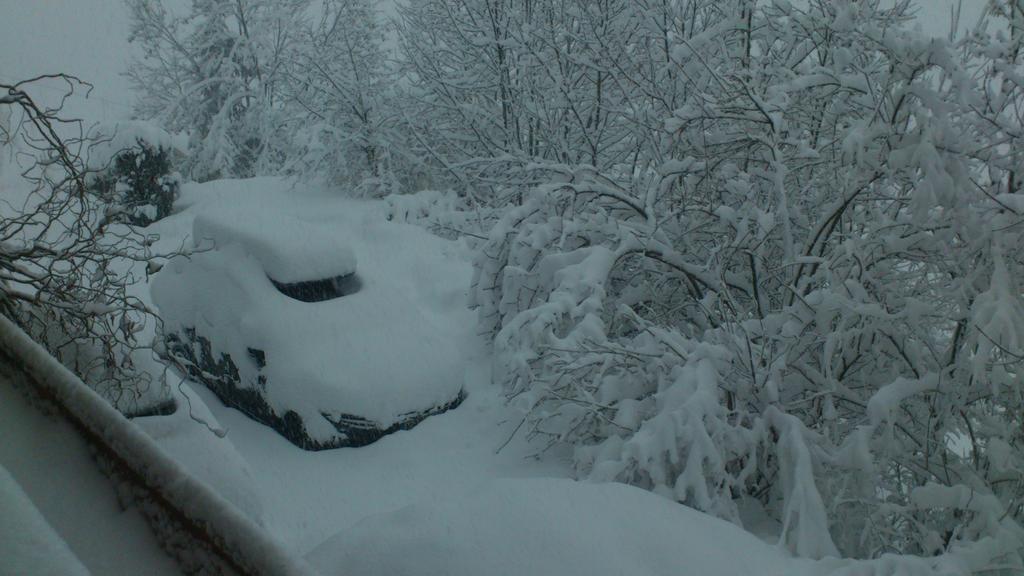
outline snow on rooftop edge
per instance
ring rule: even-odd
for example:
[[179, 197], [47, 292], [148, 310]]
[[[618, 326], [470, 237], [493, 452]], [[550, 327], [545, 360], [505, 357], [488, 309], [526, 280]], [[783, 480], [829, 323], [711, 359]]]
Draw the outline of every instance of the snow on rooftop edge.
[[115, 452], [122, 461], [133, 466], [149, 489], [157, 491], [181, 513], [220, 537], [222, 548], [231, 552], [255, 572], [300, 576], [316, 574], [306, 562], [292, 556], [276, 541], [222, 496], [191, 475], [178, 463], [169, 457], [153, 439], [127, 419], [10, 320], [0, 315], [0, 348], [8, 355], [21, 361], [23, 369], [35, 386], [44, 390], [52, 401], [65, 408], [70, 419], [84, 427]]

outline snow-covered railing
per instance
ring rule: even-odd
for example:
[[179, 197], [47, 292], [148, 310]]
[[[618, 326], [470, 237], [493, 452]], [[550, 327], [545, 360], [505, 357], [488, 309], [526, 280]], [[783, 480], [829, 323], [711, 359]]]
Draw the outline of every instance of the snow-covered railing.
[[73, 424], [94, 448], [99, 462], [115, 483], [122, 496], [128, 496], [147, 518], [162, 546], [179, 562], [186, 573], [264, 575], [312, 575], [317, 574], [304, 560], [291, 556], [276, 542], [226, 500], [189, 474], [159, 448], [157, 444], [104, 400], [8, 319], [0, 316], [0, 360], [25, 373], [29, 386], [43, 399], [53, 404], [60, 414]]

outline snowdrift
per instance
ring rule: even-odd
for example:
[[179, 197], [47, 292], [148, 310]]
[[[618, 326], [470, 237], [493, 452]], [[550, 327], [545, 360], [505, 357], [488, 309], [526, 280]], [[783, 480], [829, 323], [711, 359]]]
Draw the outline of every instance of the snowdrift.
[[360, 574], [389, 574], [393, 576], [518, 576], [523, 575], [596, 576], [615, 575], [648, 576], [676, 574], [711, 576], [806, 574], [811, 562], [792, 559], [736, 526], [642, 490], [621, 484], [590, 484], [561, 479], [511, 479], [494, 481], [463, 497], [410, 506], [393, 513], [372, 517], [324, 542], [306, 558], [325, 575]]

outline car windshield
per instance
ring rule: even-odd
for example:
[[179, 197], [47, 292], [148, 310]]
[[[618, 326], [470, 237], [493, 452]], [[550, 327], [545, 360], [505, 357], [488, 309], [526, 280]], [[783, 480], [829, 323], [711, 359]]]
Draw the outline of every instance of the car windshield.
[[305, 302], [319, 302], [337, 298], [358, 292], [361, 286], [361, 282], [355, 273], [347, 275], [324, 279], [291, 283], [283, 283], [270, 278], [270, 280], [279, 292], [291, 298]]

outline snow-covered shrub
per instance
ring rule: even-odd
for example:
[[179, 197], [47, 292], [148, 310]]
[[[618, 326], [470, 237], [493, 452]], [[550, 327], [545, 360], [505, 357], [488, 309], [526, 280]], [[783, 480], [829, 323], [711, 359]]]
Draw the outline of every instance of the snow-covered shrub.
[[[631, 50], [665, 45], [660, 74], [619, 66], [619, 82], [648, 87], [628, 95], [638, 130], [627, 165], [609, 160], [604, 167], [541, 163], [532, 168], [548, 178], [499, 220], [477, 258], [472, 297], [483, 326], [495, 334], [495, 374], [525, 411], [530, 433], [574, 446], [578, 472], [591, 478], [630, 482], [740, 523], [740, 500], [755, 499], [782, 525], [781, 541], [801, 556], [912, 554], [945, 558], [969, 572], [1022, 569], [1022, 390], [1023, 334], [1021, 196], [1017, 185], [1019, 121], [1009, 112], [1024, 103], [1024, 92], [1005, 62], [1018, 40], [978, 34], [957, 43], [923, 37], [903, 26], [909, 7], [850, 1], [785, 4], [679, 2], [668, 33], [652, 24]], [[662, 123], [646, 122], [655, 100], [675, 102]]]
[[139, 122], [117, 124], [112, 128], [113, 136], [105, 137], [91, 149], [90, 165], [97, 167], [97, 172], [92, 175], [91, 189], [109, 205], [109, 220], [140, 226], [145, 226], [170, 215], [174, 202], [178, 195], [181, 179], [175, 165], [186, 155], [182, 138], [175, 137], [154, 126]]

